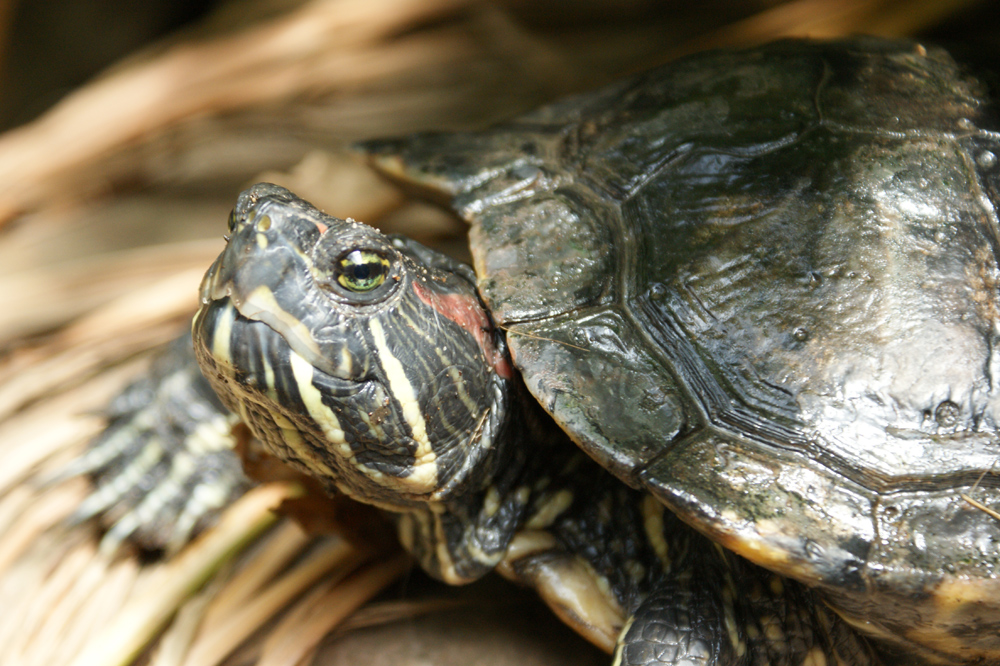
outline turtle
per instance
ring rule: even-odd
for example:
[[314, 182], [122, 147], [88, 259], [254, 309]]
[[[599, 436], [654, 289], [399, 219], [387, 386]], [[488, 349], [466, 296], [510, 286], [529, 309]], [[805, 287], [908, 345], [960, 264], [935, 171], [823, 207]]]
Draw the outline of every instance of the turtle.
[[[536, 588], [561, 617], [624, 666], [699, 664], [1000, 664], [1000, 481], [993, 472], [1000, 454], [1000, 221], [1000, 134], [988, 85], [944, 50], [911, 42], [860, 37], [831, 41], [786, 40], [746, 49], [703, 52], [473, 133], [431, 133], [367, 142], [361, 150], [376, 168], [469, 221], [473, 268], [410, 240], [322, 212], [284, 188], [262, 182], [241, 194], [229, 219], [226, 248], [205, 275], [190, 338], [171, 351], [158, 376], [186, 376], [182, 405], [197, 400], [204, 424], [235, 413], [272, 454], [338, 492], [391, 515], [401, 543], [430, 575], [458, 585], [495, 571]], [[241, 487], [235, 480], [206, 500], [229, 463], [218, 462], [179, 484], [190, 492], [158, 496], [147, 515], [171, 505], [185, 537], [199, 517]], [[145, 445], [129, 422], [150, 419], [150, 406], [130, 406], [88, 455], [119, 479]], [[217, 398], [188, 369], [193, 355]], [[121, 499], [94, 501], [88, 515]]]

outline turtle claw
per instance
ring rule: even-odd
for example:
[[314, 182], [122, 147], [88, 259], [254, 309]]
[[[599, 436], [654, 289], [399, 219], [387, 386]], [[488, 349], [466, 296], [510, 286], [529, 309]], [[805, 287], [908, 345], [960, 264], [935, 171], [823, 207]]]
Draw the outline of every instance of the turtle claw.
[[172, 553], [183, 547], [194, 535], [250, 486], [233, 449], [234, 441], [230, 431], [234, 417], [221, 405], [196, 366], [188, 334], [168, 346], [154, 361], [149, 375], [131, 384], [108, 406], [109, 427], [95, 439], [88, 451], [45, 482], [51, 483], [84, 474], [92, 476], [96, 487], [67, 520], [74, 525], [97, 517], [108, 529], [99, 546], [103, 552], [115, 552], [128, 540], [144, 550]]

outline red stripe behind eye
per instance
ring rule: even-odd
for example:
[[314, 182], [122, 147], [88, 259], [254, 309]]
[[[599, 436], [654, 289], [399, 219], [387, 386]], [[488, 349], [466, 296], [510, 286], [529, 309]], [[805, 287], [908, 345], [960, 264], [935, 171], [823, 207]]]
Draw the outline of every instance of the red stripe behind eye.
[[479, 301], [473, 294], [438, 294], [421, 286], [419, 282], [413, 281], [414, 292], [424, 304], [434, 309], [437, 313], [453, 322], [472, 335], [483, 352], [485, 358], [499, 376], [505, 379], [511, 379], [514, 373], [508, 358], [497, 349], [490, 334], [491, 324]]

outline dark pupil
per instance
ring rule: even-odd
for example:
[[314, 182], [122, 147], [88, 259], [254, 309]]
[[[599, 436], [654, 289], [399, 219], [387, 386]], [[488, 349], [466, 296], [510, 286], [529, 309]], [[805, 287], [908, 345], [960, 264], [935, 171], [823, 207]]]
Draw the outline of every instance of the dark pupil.
[[337, 277], [339, 284], [352, 291], [361, 292], [373, 290], [383, 283], [388, 272], [389, 261], [375, 252], [359, 250], [354, 250], [340, 260], [340, 269]]
[[366, 263], [364, 264], [356, 264], [351, 267], [351, 277], [357, 281], [367, 281], [375, 271], [375, 268], [372, 264]]

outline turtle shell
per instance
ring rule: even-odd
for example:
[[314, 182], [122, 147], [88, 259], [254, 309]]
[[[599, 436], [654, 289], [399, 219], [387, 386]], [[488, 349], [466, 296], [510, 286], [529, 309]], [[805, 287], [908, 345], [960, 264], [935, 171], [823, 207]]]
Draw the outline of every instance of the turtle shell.
[[428, 136], [377, 149], [383, 167], [446, 193], [471, 225], [472, 250], [483, 299], [507, 334], [514, 361], [533, 395], [583, 449], [631, 486], [646, 488], [695, 528], [758, 564], [823, 589], [844, 617], [895, 643], [914, 641], [942, 654], [1000, 657], [1000, 521], [988, 510], [1000, 510], [1000, 445], [998, 207], [1000, 141], [984, 85], [963, 71], [946, 52], [911, 43], [864, 39], [824, 43], [787, 41], [745, 51], [701, 54], [592, 94], [571, 98], [479, 135]]

